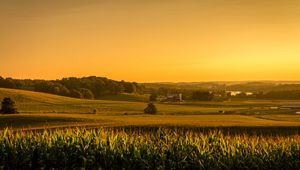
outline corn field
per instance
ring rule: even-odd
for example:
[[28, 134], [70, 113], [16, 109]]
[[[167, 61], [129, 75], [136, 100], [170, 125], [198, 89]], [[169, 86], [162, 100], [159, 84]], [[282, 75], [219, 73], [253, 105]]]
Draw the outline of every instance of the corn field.
[[51, 130], [47, 130], [35, 132], [31, 131], [14, 131], [7, 129], [0, 132], [0, 169], [300, 169], [300, 136], [296, 134], [287, 136], [270, 136], [239, 134], [233, 135], [217, 130], [212, 130], [206, 133], [191, 130], [171, 129], [164, 129], [158, 128], [151, 131], [135, 130], [127, 131], [123, 129], [77, 129]]

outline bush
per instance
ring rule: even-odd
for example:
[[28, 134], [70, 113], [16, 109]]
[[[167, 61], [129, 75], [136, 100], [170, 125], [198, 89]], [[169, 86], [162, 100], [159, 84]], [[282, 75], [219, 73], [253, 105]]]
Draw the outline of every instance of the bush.
[[157, 113], [157, 109], [155, 105], [153, 103], [149, 103], [147, 107], [144, 109], [144, 113], [149, 114], [156, 114]]
[[2, 103], [2, 107], [0, 111], [1, 113], [6, 114], [13, 114], [18, 113], [16, 108], [15, 107], [15, 103], [11, 98], [7, 97], [3, 99]]

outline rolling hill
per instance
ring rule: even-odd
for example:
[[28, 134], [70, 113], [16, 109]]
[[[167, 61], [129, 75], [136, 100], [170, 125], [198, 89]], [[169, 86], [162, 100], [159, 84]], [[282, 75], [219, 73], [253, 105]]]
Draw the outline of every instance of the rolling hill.
[[[106, 115], [123, 115], [124, 113], [129, 114], [143, 114], [143, 110], [147, 104], [146, 102], [138, 102], [135, 100], [145, 100], [140, 94], [136, 97], [130, 94], [130, 96], [125, 94], [121, 95], [114, 96], [103, 98], [106, 100], [96, 100], [78, 99], [66, 97], [44, 93], [21, 90], [13, 89], [0, 88], [0, 99], [7, 97], [11, 97], [16, 103], [17, 107], [21, 113], [74, 113], [81, 114], [92, 113], [96, 108], [97, 114]], [[216, 108], [215, 105], [210, 103], [209, 105], [197, 104], [156, 104], [160, 114], [198, 114], [217, 113], [220, 109], [221, 106], [223, 110], [238, 110], [243, 109], [244, 106], [237, 106], [233, 107], [225, 105], [222, 105]]]
[[[21, 90], [0, 88], [0, 99], [6, 97], [10, 97], [15, 101], [20, 114], [10, 115], [0, 115], [0, 128], [12, 127], [13, 128], [30, 128], [37, 129], [63, 127], [85, 126], [89, 127], [118, 126], [198, 126], [300, 126], [300, 119], [299, 115], [289, 114], [289, 111], [275, 110], [269, 113], [268, 106], [277, 105], [281, 102], [263, 101], [237, 102], [221, 102], [217, 103], [209, 102], [174, 104], [156, 104], [158, 111], [158, 115], [149, 115], [142, 113], [147, 104], [146, 102], [126, 101], [115, 101], [119, 99], [115, 95], [113, 100], [109, 98], [106, 100], [96, 100], [78, 99], [66, 97], [43, 93]], [[218, 112], [221, 110], [229, 113], [223, 114]], [[123, 95], [121, 100], [127, 100]], [[94, 110], [98, 110], [96, 114], [93, 113]]]

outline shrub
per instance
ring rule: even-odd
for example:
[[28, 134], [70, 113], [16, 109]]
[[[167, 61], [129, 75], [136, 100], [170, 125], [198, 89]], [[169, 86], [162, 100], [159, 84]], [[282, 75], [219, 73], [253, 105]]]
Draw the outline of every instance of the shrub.
[[3, 99], [2, 103], [2, 107], [0, 111], [1, 113], [6, 114], [13, 114], [18, 113], [16, 108], [15, 107], [15, 103], [11, 98], [7, 97]]
[[157, 113], [157, 109], [155, 105], [152, 103], [148, 103], [148, 106], [144, 109], [144, 113], [151, 114], [156, 114]]

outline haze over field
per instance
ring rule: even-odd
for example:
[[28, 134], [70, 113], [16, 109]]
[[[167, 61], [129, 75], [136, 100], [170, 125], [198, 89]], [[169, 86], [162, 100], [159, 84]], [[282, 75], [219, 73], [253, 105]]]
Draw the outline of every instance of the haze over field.
[[81, 76], [96, 75], [109, 77], [113, 79], [143, 82], [166, 81], [201, 81], [224, 80], [299, 80], [300, 47], [300, 0], [268, 0], [264, 1], [254, 0], [180, 0], [112, 0], [108, 1], [100, 0], [0, 0], [0, 75], [5, 77], [53, 79], [71, 76]]

